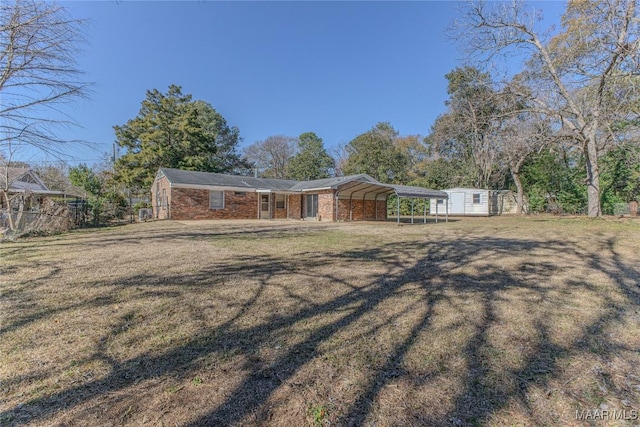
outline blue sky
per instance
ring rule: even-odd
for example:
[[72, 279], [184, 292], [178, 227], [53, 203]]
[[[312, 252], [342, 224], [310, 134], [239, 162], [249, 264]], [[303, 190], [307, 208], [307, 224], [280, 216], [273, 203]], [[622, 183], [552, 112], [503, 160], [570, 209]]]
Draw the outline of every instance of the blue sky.
[[[164, 92], [171, 83], [182, 86], [183, 92], [210, 103], [231, 125], [239, 127], [243, 147], [272, 135], [296, 136], [309, 130], [317, 133], [329, 148], [348, 142], [380, 121], [389, 121], [402, 135], [417, 134], [426, 135], [436, 117], [445, 111], [446, 74], [465, 60], [443, 31], [458, 14], [458, 3], [445, 1], [395, 2], [145, 2], [66, 1], [61, 3], [74, 17], [90, 20], [86, 30], [87, 45], [78, 58], [78, 66], [86, 72], [85, 79], [94, 82], [90, 99], [73, 103], [65, 109], [81, 128], [68, 130], [68, 139], [84, 139], [96, 145], [94, 149], [74, 149], [72, 155], [79, 161], [93, 163], [111, 150], [115, 138], [112, 127], [135, 117], [147, 90], [155, 88]], [[560, 2], [536, 3], [557, 17], [564, 6]]]

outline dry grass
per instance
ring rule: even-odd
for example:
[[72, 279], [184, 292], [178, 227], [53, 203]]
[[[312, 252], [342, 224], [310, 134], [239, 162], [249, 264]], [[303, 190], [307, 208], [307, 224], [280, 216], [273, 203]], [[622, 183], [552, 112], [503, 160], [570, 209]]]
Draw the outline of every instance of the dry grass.
[[[607, 408], [631, 419], [640, 406], [640, 221], [542, 218], [469, 218], [456, 222], [398, 227], [391, 223], [332, 224], [295, 222], [156, 222], [0, 244], [0, 425], [271, 425], [275, 426], [330, 425], [420, 426], [425, 425], [590, 425], [576, 418], [576, 411]], [[596, 425], [635, 425], [638, 420], [592, 421]]]

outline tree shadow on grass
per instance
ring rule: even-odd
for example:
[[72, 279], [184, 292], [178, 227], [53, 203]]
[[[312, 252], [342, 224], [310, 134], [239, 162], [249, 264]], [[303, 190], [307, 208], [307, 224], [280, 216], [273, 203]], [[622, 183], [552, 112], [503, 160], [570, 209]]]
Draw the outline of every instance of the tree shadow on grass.
[[[0, 412], [0, 419], [16, 426], [31, 421], [45, 422], [63, 410], [68, 411], [100, 396], [121, 391], [140, 382], [168, 376], [187, 377], [197, 370], [203, 359], [214, 354], [232, 354], [245, 356], [238, 370], [245, 376], [236, 385], [222, 391], [224, 396], [212, 409], [190, 421], [189, 425], [239, 425], [251, 418], [253, 423], [269, 423], [269, 410], [263, 407], [275, 393], [287, 385], [298, 372], [325, 352], [323, 348], [394, 301], [411, 284], [421, 296], [404, 310], [364, 329], [364, 334], [375, 335], [380, 328], [390, 325], [409, 310], [418, 312], [419, 316], [367, 378], [354, 399], [349, 400], [332, 421], [339, 425], [364, 425], [375, 416], [380, 396], [387, 386], [400, 379], [426, 383], [434, 379], [419, 377], [406, 367], [408, 355], [437, 320], [436, 307], [444, 302], [460, 304], [474, 301], [476, 318], [467, 325], [473, 331], [458, 347], [467, 367], [456, 374], [464, 385], [455, 395], [444, 412], [431, 414], [417, 409], [407, 410], [403, 419], [407, 424], [452, 425], [481, 425], [513, 401], [529, 408], [528, 393], [532, 387], [543, 388], [562, 370], [561, 362], [570, 352], [581, 351], [581, 342], [594, 335], [605, 342], [609, 339], [602, 333], [603, 325], [620, 320], [629, 299], [638, 305], [637, 292], [632, 282], [639, 277], [638, 270], [624, 263], [611, 247], [599, 256], [582, 251], [564, 242], [503, 239], [495, 238], [459, 239], [437, 242], [418, 242], [396, 243], [391, 247], [377, 247], [331, 253], [302, 253], [295, 259], [284, 259], [274, 256], [239, 257], [232, 262], [215, 262], [190, 275], [173, 277], [140, 275], [128, 278], [125, 283], [106, 285], [139, 290], [142, 297], [159, 293], [186, 305], [191, 304], [163, 287], [184, 287], [203, 297], [238, 276], [250, 278], [256, 284], [249, 296], [242, 301], [223, 301], [232, 311], [226, 320], [212, 328], [202, 318], [202, 331], [184, 342], [158, 354], [144, 354], [122, 361], [109, 356], [104, 340], [98, 344], [92, 358], [108, 364], [112, 370], [107, 376], [30, 401], [22, 407]], [[546, 284], [564, 268], [553, 257], [589, 260], [592, 269], [604, 272], [626, 296], [627, 301], [609, 299], [602, 314], [583, 326], [580, 335], [564, 345], [551, 338], [553, 325], [543, 317], [532, 319], [533, 331], [529, 337], [530, 347], [517, 367], [493, 366], [499, 349], [494, 348], [493, 329], [505, 322], [501, 311], [510, 292], [523, 292], [531, 301], [550, 302], [550, 309], [562, 309], [565, 302], [553, 286]], [[274, 279], [287, 277], [294, 273], [313, 284], [323, 281], [340, 284], [345, 289], [334, 297], [319, 301], [291, 292], [284, 284], [274, 285]], [[269, 344], [274, 336], [288, 332], [291, 325], [309, 322], [308, 334], [282, 351], [272, 362], [265, 364], [255, 359], [256, 349]], [[249, 312], [259, 312], [265, 289], [275, 286], [287, 294], [287, 298], [296, 302], [295, 307], [271, 313], [257, 323], [244, 324]], [[509, 269], [502, 268], [498, 261], [515, 253], [532, 253], [541, 251], [546, 254], [544, 259], [523, 259]], [[361, 269], [364, 283], [355, 283], [353, 278], [326, 268], [327, 264]], [[105, 336], [117, 337], [135, 317], [135, 313], [125, 313]], [[586, 276], [571, 285], [575, 292], [594, 290]], [[530, 409], [532, 420], [543, 421], [534, 410]], [[27, 320], [9, 326], [12, 331], [24, 325]], [[482, 261], [482, 268], [461, 268]], [[194, 306], [191, 315], [197, 318], [199, 309]], [[375, 267], [369, 272], [368, 263]]]

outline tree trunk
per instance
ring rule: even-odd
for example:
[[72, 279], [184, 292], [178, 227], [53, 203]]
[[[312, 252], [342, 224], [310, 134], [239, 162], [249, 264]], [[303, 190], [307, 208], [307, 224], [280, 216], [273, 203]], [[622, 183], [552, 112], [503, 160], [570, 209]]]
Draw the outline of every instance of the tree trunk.
[[19, 199], [18, 206], [18, 212], [16, 218], [15, 225], [15, 230], [20, 230], [24, 212], [25, 208], [25, 197], [24, 195], [20, 195], [18, 201]]
[[10, 230], [14, 231], [15, 227], [12, 216], [11, 201], [8, 196], [8, 190], [4, 189], [6, 190], [3, 190], [3, 197], [5, 201], [5, 203], [7, 207], [7, 217], [9, 225]]
[[511, 173], [512, 177], [516, 186], [517, 191], [516, 198], [516, 215], [522, 215], [523, 213], [524, 195], [523, 188], [519, 174], [520, 173], [512, 168]]
[[600, 198], [599, 166], [598, 165], [598, 153], [596, 139], [592, 137], [587, 141], [587, 146], [585, 151], [587, 179], [586, 183], [587, 185], [588, 209], [588, 216], [593, 218], [602, 216]]

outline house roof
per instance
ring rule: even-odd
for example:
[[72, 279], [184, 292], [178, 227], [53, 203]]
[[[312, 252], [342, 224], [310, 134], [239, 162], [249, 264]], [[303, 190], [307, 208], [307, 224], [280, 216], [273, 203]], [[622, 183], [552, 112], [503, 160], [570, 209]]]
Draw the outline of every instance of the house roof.
[[368, 175], [363, 174], [306, 181], [301, 181], [267, 178], [258, 178], [247, 176], [241, 176], [206, 172], [188, 171], [178, 169], [166, 168], [161, 168], [159, 173], [164, 176], [173, 184], [187, 185], [212, 186], [237, 187], [251, 189], [279, 191], [292, 191], [297, 192], [309, 190], [337, 188], [338, 186], [351, 181], [366, 181], [380, 184]]
[[4, 173], [0, 173], [0, 188], [4, 188], [7, 187], [7, 177], [8, 179], [8, 188], [10, 192], [23, 192], [48, 193], [49, 191], [46, 186], [33, 170], [29, 168], [19, 167], [9, 167], [5, 170], [1, 170]]
[[190, 171], [168, 168], [161, 168], [159, 174], [163, 175], [173, 184], [208, 186], [216, 186], [231, 187], [253, 189], [280, 190], [287, 190], [298, 181], [272, 179], [256, 178], [248, 176], [242, 176], [205, 172]]
[[366, 174], [362, 174], [306, 181], [299, 181], [278, 179], [260, 178], [204, 172], [188, 171], [169, 168], [161, 168], [157, 176], [165, 176], [171, 184], [183, 186], [228, 187], [272, 191], [297, 192], [305, 192], [324, 189], [337, 189], [344, 184], [353, 183], [355, 184], [339, 192], [343, 195], [347, 194], [358, 197], [376, 197], [382, 194], [396, 194], [401, 197], [408, 197], [427, 198], [431, 197], [448, 198], [446, 192], [417, 187], [402, 185], [383, 184]]

